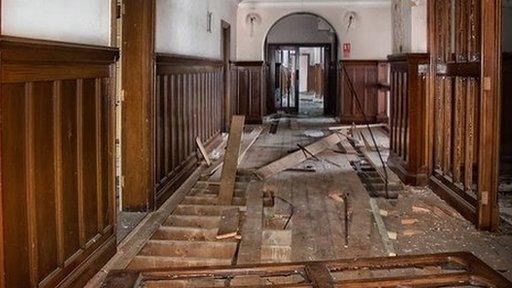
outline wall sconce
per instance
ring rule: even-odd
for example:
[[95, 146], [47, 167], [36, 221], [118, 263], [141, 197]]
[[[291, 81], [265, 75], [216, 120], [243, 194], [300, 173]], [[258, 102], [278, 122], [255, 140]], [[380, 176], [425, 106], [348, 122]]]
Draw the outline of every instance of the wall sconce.
[[254, 33], [254, 28], [255, 24], [259, 24], [261, 21], [261, 16], [255, 13], [251, 13], [247, 15], [246, 19], [246, 23], [251, 26], [251, 30], [250, 35], [252, 37]]
[[344, 17], [344, 23], [347, 28], [347, 31], [355, 25], [357, 21], [358, 15], [357, 16], [356, 12], [350, 11], [352, 12], [347, 12]]
[[207, 12], [207, 31], [208, 33], [212, 33], [212, 21], [213, 15], [212, 17], [212, 12], [208, 11]]

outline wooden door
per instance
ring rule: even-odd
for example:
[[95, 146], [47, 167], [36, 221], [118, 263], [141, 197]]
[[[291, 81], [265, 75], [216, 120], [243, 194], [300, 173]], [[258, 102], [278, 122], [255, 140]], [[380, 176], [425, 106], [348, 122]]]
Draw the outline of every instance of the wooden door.
[[498, 131], [499, 87], [500, 43], [499, 38], [501, 1], [479, 0], [431, 0], [429, 4], [429, 28], [431, 63], [430, 103], [431, 107], [431, 150], [432, 174], [430, 181], [435, 191], [455, 207], [467, 218], [474, 221], [480, 229], [495, 229], [497, 225], [497, 155], [499, 139]]

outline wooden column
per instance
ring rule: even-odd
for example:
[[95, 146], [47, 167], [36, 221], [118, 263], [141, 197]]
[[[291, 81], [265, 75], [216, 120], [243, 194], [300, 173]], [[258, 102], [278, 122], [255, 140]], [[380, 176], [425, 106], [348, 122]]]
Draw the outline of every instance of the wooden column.
[[122, 82], [124, 97], [122, 122], [123, 120], [123, 145], [122, 150], [124, 183], [122, 195], [122, 202], [123, 210], [132, 211], [147, 211], [153, 209], [152, 164], [152, 145], [153, 125], [152, 121], [153, 109], [152, 105], [154, 80], [154, 36], [155, 0], [125, 0], [123, 13], [123, 40], [122, 49], [123, 53]]
[[391, 153], [388, 161], [390, 166], [400, 177], [407, 184], [418, 186], [423, 186], [427, 184], [428, 178], [428, 136], [427, 123], [428, 111], [426, 89], [426, 73], [420, 74], [419, 66], [428, 63], [428, 54], [402, 54], [400, 55], [393, 55], [388, 57], [391, 67], [391, 105], [390, 128]]

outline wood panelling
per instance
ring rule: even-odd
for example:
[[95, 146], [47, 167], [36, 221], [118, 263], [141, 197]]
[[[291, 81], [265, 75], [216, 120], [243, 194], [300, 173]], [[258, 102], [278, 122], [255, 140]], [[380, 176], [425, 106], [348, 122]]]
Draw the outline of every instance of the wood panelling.
[[236, 77], [232, 75], [231, 80], [232, 89], [237, 91], [233, 94], [230, 95], [236, 95], [236, 101], [233, 113], [237, 115], [244, 115], [246, 119], [246, 123], [262, 123], [263, 118], [266, 114], [266, 110], [267, 92], [268, 92], [267, 85], [269, 81], [269, 69], [265, 62], [236, 62], [232, 68], [232, 73], [236, 73]]
[[508, 162], [512, 162], [512, 113], [509, 112], [512, 111], [512, 54], [508, 53], [503, 53], [503, 64], [502, 68], [503, 72], [502, 81], [502, 97], [501, 110], [502, 108], [501, 117], [501, 146], [500, 155], [503, 160]]
[[106, 259], [115, 252], [113, 174], [113, 148], [112, 95], [111, 76], [118, 52], [111, 48], [2, 37], [0, 41], [1, 57], [1, 190], [3, 202], [2, 216], [4, 220], [5, 281], [7, 287], [48, 287], [78, 285], [100, 268]]
[[430, 142], [432, 174], [429, 181], [435, 191], [481, 229], [496, 229], [498, 225], [497, 188], [498, 139], [499, 139], [498, 123], [500, 100], [498, 83], [501, 76], [500, 60], [500, 8], [496, 1], [461, 0], [451, 1], [436, 0], [429, 2], [429, 41], [431, 60], [429, 81], [430, 133], [431, 137]]
[[312, 92], [316, 94], [316, 98], [323, 98], [325, 93], [326, 76], [326, 72], [321, 64], [317, 64], [312, 66], [308, 66], [308, 77], [307, 84], [308, 92]]
[[[358, 96], [365, 114], [369, 122], [374, 123], [379, 120], [379, 112], [383, 108], [379, 108], [378, 93], [379, 84], [378, 80], [378, 61], [368, 60], [345, 60], [340, 62], [345, 68], [353, 84]], [[352, 94], [347, 81], [346, 76], [340, 69], [339, 76], [339, 87], [340, 91], [338, 99], [338, 116], [342, 123], [363, 123], [365, 119], [362, 112], [358, 106], [356, 100]]]
[[419, 74], [419, 66], [428, 63], [428, 54], [404, 54], [402, 55], [394, 55], [388, 57], [391, 67], [390, 109], [391, 113], [390, 118], [390, 131], [391, 153], [389, 159], [389, 166], [408, 184], [418, 186], [422, 186], [427, 184], [429, 171], [428, 166], [428, 134], [427, 123], [428, 111], [427, 92], [426, 88], [427, 82], [427, 74]]
[[197, 161], [196, 137], [200, 138], [203, 143], [208, 143], [221, 132], [223, 119], [222, 112], [224, 100], [224, 74], [222, 61], [162, 54], [157, 54], [156, 59], [156, 88], [154, 108], [155, 136], [154, 150], [155, 154], [154, 172], [155, 202], [158, 207], [172, 194], [193, 171], [196, 167]]

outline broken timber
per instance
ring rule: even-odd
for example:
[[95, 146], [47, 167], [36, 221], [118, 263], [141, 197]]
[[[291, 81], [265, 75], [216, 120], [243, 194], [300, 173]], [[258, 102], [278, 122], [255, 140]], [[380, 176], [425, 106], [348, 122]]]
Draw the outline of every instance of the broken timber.
[[197, 145], [200, 152], [200, 153], [204, 159], [208, 167], [209, 166], [212, 164], [212, 163], [208, 154], [205, 147], [204, 146], [202, 142], [198, 136], [196, 139], [196, 141]]
[[231, 205], [234, 191], [240, 150], [240, 146], [245, 120], [245, 116], [233, 116], [227, 145], [227, 149], [224, 156], [224, 163], [221, 176], [221, 183], [219, 191], [219, 205]]
[[[281, 264], [267, 264], [213, 267], [205, 267], [178, 269], [156, 269], [137, 271], [111, 271], [102, 287], [130, 288], [149, 287], [188, 287], [179, 284], [188, 284], [201, 283], [200, 287], [206, 288], [221, 287], [242, 287], [243, 285], [236, 286], [233, 280], [241, 276], [250, 278], [254, 280], [261, 279], [262, 285], [253, 285], [249, 287], [265, 287], [269, 288], [286, 287], [350, 287], [354, 288], [383, 287], [463, 287], [471, 286], [504, 288], [512, 287], [512, 283], [499, 273], [471, 253], [461, 252], [457, 253], [449, 253], [422, 255], [355, 259]], [[377, 277], [367, 273], [353, 273], [354, 277], [349, 280], [331, 276], [336, 273], [346, 273], [354, 272], [375, 271], [381, 271]], [[399, 273], [401, 269], [422, 269], [422, 273]], [[274, 283], [270, 280], [283, 275], [284, 282]], [[432, 271], [430, 267], [440, 267]]]
[[349, 125], [343, 126], [331, 127], [328, 129], [332, 131], [339, 130], [345, 130], [356, 129], [367, 128], [368, 126], [371, 128], [387, 127], [387, 124], [383, 123], [379, 124], [375, 124], [363, 125]]
[[342, 141], [344, 136], [335, 133], [323, 138], [305, 147], [309, 153], [304, 153], [304, 150], [299, 150], [292, 153], [284, 157], [261, 168], [256, 171], [256, 175], [261, 179], [265, 179], [270, 177], [283, 171], [294, 167], [304, 161], [328, 149], [332, 146]]
[[[264, 130], [264, 126], [259, 126], [251, 131], [248, 135], [244, 135], [242, 138], [242, 145], [239, 157], [238, 158], [238, 165], [242, 161], [248, 151], [256, 141]], [[224, 154], [221, 158], [214, 162], [212, 166], [208, 167], [209, 168], [202, 173], [203, 177], [211, 176], [213, 174], [223, 166], [224, 160]]]

